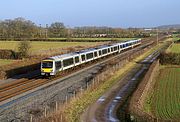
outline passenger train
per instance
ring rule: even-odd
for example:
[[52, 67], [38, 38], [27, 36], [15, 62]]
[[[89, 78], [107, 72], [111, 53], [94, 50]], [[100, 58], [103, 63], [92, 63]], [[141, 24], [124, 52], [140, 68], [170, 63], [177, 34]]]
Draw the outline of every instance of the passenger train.
[[141, 39], [136, 39], [138, 40], [132, 40], [120, 43], [111, 44], [109, 45], [105, 45], [94, 48], [92, 48], [71, 53], [67, 54], [60, 55], [47, 58], [43, 60], [42, 59], [41, 66], [41, 75], [44, 76], [51, 76], [55, 75], [59, 72], [76, 66], [80, 65], [84, 63], [90, 62], [90, 61], [98, 59], [112, 54], [119, 53], [124, 50], [129, 48], [133, 48], [133, 47], [141, 44]]

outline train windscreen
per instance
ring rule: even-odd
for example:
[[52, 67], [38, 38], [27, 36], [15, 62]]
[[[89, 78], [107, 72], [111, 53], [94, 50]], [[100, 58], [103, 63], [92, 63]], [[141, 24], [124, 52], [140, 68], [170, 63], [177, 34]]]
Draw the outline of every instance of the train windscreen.
[[53, 66], [53, 62], [48, 61], [44, 61], [43, 63], [42, 61], [42, 68], [52, 68]]

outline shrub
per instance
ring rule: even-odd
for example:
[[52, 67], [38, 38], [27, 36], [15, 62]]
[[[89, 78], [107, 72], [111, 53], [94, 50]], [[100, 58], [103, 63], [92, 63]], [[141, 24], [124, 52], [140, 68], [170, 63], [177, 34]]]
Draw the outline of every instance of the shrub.
[[15, 52], [12, 50], [0, 50], [0, 59], [16, 59], [16, 52]]
[[28, 54], [31, 47], [30, 45], [30, 41], [23, 40], [25, 41], [21, 41], [18, 45], [18, 58], [27, 58], [29, 55]]

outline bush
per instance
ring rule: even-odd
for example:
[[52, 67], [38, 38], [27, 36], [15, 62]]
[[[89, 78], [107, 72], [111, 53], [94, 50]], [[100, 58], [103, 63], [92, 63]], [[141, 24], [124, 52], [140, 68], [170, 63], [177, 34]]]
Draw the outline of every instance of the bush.
[[28, 41], [24, 40], [26, 41], [21, 41], [18, 45], [18, 58], [26, 58], [30, 55], [28, 54], [31, 47], [30, 45], [30, 41]]
[[0, 59], [16, 59], [17, 57], [16, 56], [16, 52], [15, 52], [12, 50], [0, 50]]

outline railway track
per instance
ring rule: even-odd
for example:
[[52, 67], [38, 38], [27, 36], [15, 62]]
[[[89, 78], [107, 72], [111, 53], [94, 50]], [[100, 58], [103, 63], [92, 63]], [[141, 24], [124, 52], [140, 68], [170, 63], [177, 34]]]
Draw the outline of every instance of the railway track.
[[[24, 93], [31, 90], [39, 87], [52, 81], [63, 77], [61, 76], [60, 76], [50, 79], [43, 79], [41, 76], [37, 75], [35, 76], [34, 76], [30, 78], [24, 78], [16, 80], [10, 83], [4, 84], [0, 86], [0, 103], [11, 98]], [[153, 42], [149, 42], [149, 40], [148, 40], [144, 42], [143, 42], [142, 46], [137, 47], [131, 50], [124, 52], [124, 53], [113, 56], [110, 57], [106, 59], [100, 60], [98, 64], [101, 64], [109, 61], [114, 59], [115, 58], [123, 57], [124, 55], [124, 57], [129, 55], [135, 51], [142, 50], [140, 49], [147, 48], [145, 47], [153, 44]], [[95, 62], [94, 64], [90, 64], [93, 65], [97, 65]], [[64, 75], [66, 75], [70, 74], [68, 73], [66, 74]]]

